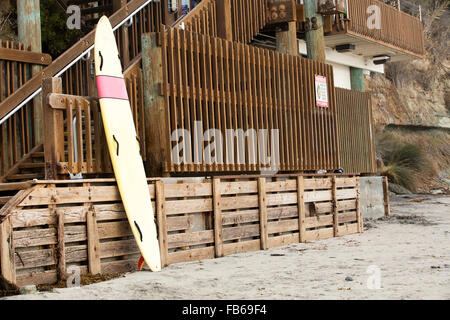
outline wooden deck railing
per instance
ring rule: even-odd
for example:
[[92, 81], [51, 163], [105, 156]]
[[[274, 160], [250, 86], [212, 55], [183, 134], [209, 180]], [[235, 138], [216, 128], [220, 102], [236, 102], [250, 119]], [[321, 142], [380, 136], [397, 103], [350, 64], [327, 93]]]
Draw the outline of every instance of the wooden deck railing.
[[[93, 50], [89, 50], [94, 43], [95, 29], [50, 64], [47, 57], [42, 55], [46, 59], [41, 63], [50, 65], [32, 77], [26, 65], [15, 62], [8, 61], [0, 63], [1, 96], [0, 105], [0, 177], [20, 159], [39, 144], [36, 132], [41, 128], [35, 128], [35, 124], [31, 121], [34, 117], [33, 101], [23, 104], [32, 97], [41, 97], [41, 87], [42, 79], [58, 75], [62, 76], [62, 93], [70, 95], [91, 97], [96, 96], [93, 70]], [[149, 2], [145, 0], [134, 0], [126, 6], [120, 9], [110, 18], [112, 25], [116, 26], [124, 21], [128, 21], [115, 31], [120, 53], [125, 69], [139, 60], [141, 49], [140, 37], [142, 33], [159, 31], [164, 21], [164, 9], [161, 2]], [[132, 19], [125, 20], [132, 14]], [[135, 84], [129, 81], [128, 86]], [[133, 81], [141, 79], [135, 77]]]
[[[163, 70], [160, 80], [164, 102], [162, 108], [164, 116], [153, 113], [152, 119], [146, 119], [150, 127], [161, 127], [165, 137], [158, 141], [149, 141], [149, 146], [157, 153], [166, 150], [163, 172], [167, 173], [260, 171], [270, 169], [262, 155], [267, 155], [280, 171], [298, 171], [324, 169], [331, 170], [339, 168], [336, 117], [336, 105], [332, 67], [296, 56], [285, 55], [268, 50], [176, 29], [159, 34], [160, 50], [155, 55], [161, 55]], [[315, 75], [325, 76], [328, 80], [329, 109], [316, 107], [315, 94]], [[248, 133], [248, 141], [231, 150], [227, 148], [225, 141], [229, 131]], [[203, 150], [209, 146], [215, 150], [217, 156], [221, 155], [223, 162], [208, 163], [208, 160], [195, 158], [203, 158]], [[201, 130], [202, 139], [198, 144], [194, 137], [197, 130]], [[181, 165], [170, 153], [183, 156]], [[181, 136], [184, 132], [191, 135], [192, 141]], [[146, 71], [144, 66], [144, 73], [156, 73], [155, 69]], [[259, 136], [265, 129], [268, 136]], [[153, 163], [152, 167], [159, 167], [161, 163]]]
[[[141, 49], [141, 34], [151, 32], [159, 32], [163, 24], [164, 10], [161, 6], [162, 2], [151, 2], [143, 9], [126, 23], [126, 24], [115, 31], [116, 40], [118, 45], [119, 52], [124, 68], [128, 68], [135, 59], [140, 57]], [[63, 92], [66, 94], [82, 96], [92, 96], [96, 95], [94, 82], [93, 65], [94, 49], [86, 54], [85, 58], [80, 60], [61, 75], [63, 79]]]
[[[50, 55], [32, 52], [27, 49], [22, 43], [11, 41], [0, 41], [0, 103], [5, 100], [33, 76], [33, 66], [44, 66], [50, 64], [52, 60]], [[30, 102], [5, 122], [0, 125], [0, 178], [4, 175], [13, 167], [15, 163], [32, 150], [36, 143], [35, 137], [34, 108], [34, 103]]]
[[253, 39], [266, 24], [267, 22], [267, 0], [231, 0], [233, 40], [239, 42], [246, 43], [250, 43]]
[[[267, 23], [267, 0], [230, 0], [231, 8], [231, 27], [234, 42], [249, 43], [260, 31]], [[184, 24], [184, 30], [193, 32], [209, 36], [216, 37], [218, 32], [217, 7], [217, 0], [202, 0], [202, 2], [185, 16], [179, 19], [172, 27], [179, 28]]]
[[[112, 172], [111, 164], [104, 133], [98, 99], [91, 97], [85, 97], [63, 94], [62, 90], [62, 82], [60, 78], [45, 79], [44, 86], [44, 95], [46, 99], [44, 105], [44, 114], [46, 134], [44, 136], [44, 149], [47, 179], [55, 179], [72, 174], [81, 173], [91, 175], [107, 174]], [[142, 70], [140, 64], [140, 60], [136, 59], [130, 68], [125, 71], [124, 76], [130, 101], [131, 108], [141, 148], [141, 154], [144, 161], [147, 159], [144, 111]]]
[[[424, 48], [423, 27], [420, 19], [410, 15], [380, 1], [376, 0], [348, 0], [348, 17], [350, 20], [347, 26], [347, 32], [368, 38], [368, 39], [399, 48], [415, 55], [422, 56], [424, 53]], [[381, 28], [371, 28], [368, 24], [368, 20], [371, 14], [366, 11], [371, 6], [375, 6], [380, 9], [381, 19]]]
[[345, 172], [372, 173], [376, 172], [375, 163], [375, 156], [373, 134], [373, 126], [371, 102], [369, 93], [336, 88], [339, 142], [340, 148], [340, 158], [341, 164]]
[[182, 28], [182, 25], [185, 30], [215, 37], [217, 36], [217, 13], [216, 0], [202, 0], [198, 5], [187, 14], [179, 19], [173, 26], [175, 28]]

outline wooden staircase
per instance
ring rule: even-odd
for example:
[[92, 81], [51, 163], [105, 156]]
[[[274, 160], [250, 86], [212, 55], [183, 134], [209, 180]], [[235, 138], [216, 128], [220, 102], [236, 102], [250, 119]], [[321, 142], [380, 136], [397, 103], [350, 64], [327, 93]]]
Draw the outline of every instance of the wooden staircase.
[[[36, 179], [43, 179], [45, 176], [45, 162], [44, 158], [43, 145], [39, 144], [38, 146], [34, 148], [27, 154], [8, 171], [4, 176], [0, 177], [0, 182], [21, 182]], [[0, 198], [0, 203], [2, 202]]]
[[[92, 46], [94, 39], [94, 30], [90, 32], [38, 74], [34, 76], [0, 103], [0, 125], [0, 153], [5, 152], [7, 146], [11, 150], [13, 145], [25, 145], [23, 134], [14, 136], [17, 131], [16, 126], [20, 125], [35, 135], [36, 128], [27, 125], [28, 118], [33, 117], [32, 113], [28, 114], [26, 108], [33, 110], [34, 106], [31, 98], [36, 97], [42, 90], [42, 79], [57, 76], [63, 79], [63, 93], [78, 96], [95, 96], [95, 87], [90, 70], [93, 56]], [[126, 6], [115, 10], [123, 2], [114, 0], [58, 0], [59, 5], [66, 11], [69, 5], [77, 5], [81, 7], [82, 18], [87, 26], [91, 24], [90, 31], [100, 15], [105, 14], [109, 16], [113, 26], [120, 25], [116, 33], [120, 54], [123, 59], [125, 69], [134, 63], [138, 68], [141, 64], [141, 51], [140, 38], [142, 33], [155, 32], [160, 32], [161, 26], [169, 21], [165, 12], [165, 0], [150, 2], [146, 0], [132, 0]], [[267, 6], [266, 0], [231, 0], [231, 20], [232, 40], [236, 42], [249, 43], [264, 27], [267, 21]], [[3, 172], [0, 172], [0, 183], [14, 183], [45, 178], [45, 162], [42, 144], [36, 146], [33, 141], [27, 150], [18, 157], [13, 159]], [[220, 0], [202, 0], [200, 4], [173, 24], [169, 23], [172, 27], [200, 33], [214, 37], [218, 37], [218, 29], [223, 27], [217, 15], [217, 10], [220, 5]], [[0, 203], [6, 202], [8, 198], [1, 198]], [[130, 20], [130, 25], [125, 24]]]

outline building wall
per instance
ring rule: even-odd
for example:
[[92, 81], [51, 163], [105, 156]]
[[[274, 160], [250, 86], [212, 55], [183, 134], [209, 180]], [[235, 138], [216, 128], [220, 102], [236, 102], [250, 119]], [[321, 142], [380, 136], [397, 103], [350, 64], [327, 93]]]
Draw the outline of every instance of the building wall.
[[351, 90], [351, 82], [350, 71], [350, 67], [344, 65], [333, 63], [330, 64], [333, 66], [334, 76], [334, 81], [335, 87]]

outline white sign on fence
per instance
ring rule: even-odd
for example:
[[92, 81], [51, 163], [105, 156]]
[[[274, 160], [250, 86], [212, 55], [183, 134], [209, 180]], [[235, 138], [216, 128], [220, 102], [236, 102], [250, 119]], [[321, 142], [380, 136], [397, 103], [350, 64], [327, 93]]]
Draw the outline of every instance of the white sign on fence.
[[323, 107], [328, 108], [329, 106], [328, 96], [327, 79], [326, 77], [318, 75], [315, 75], [315, 81], [316, 101], [316, 105], [319, 107]]

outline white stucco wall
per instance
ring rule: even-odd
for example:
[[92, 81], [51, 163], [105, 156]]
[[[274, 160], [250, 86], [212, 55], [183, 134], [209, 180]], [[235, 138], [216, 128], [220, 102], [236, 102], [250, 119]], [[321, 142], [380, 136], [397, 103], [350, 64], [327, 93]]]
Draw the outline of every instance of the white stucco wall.
[[335, 87], [351, 90], [351, 82], [350, 71], [350, 67], [344, 65], [333, 63], [330, 64], [333, 66], [334, 76], [334, 83]]

